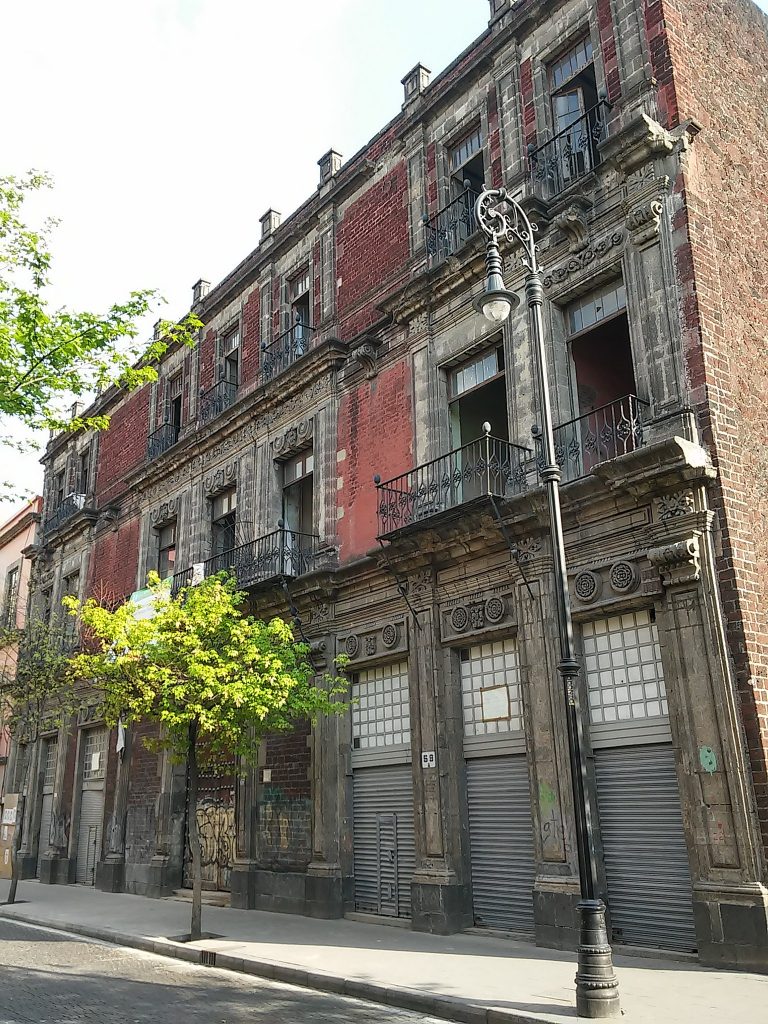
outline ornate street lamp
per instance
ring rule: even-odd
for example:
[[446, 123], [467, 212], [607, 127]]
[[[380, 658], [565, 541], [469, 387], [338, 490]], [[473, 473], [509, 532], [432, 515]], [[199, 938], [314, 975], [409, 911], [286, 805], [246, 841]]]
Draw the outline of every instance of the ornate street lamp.
[[618, 988], [605, 922], [605, 904], [596, 897], [596, 869], [590, 839], [589, 810], [585, 799], [586, 777], [583, 750], [583, 725], [579, 705], [578, 681], [579, 665], [575, 657], [559, 492], [560, 470], [556, 462], [542, 317], [543, 291], [534, 236], [535, 230], [521, 206], [502, 189], [483, 190], [475, 203], [475, 215], [478, 225], [487, 237], [487, 273], [485, 289], [475, 302], [475, 308], [494, 324], [501, 324], [518, 303], [517, 296], [505, 289], [499, 245], [501, 239], [523, 248], [522, 263], [526, 271], [525, 290], [535, 353], [538, 397], [543, 423], [540, 433], [544, 464], [540, 472], [547, 491], [559, 635], [559, 653], [558, 672], [562, 680], [565, 699], [580, 881], [580, 929], [576, 983], [577, 1014], [584, 1017], [601, 1018], [618, 1015], [620, 1011]]

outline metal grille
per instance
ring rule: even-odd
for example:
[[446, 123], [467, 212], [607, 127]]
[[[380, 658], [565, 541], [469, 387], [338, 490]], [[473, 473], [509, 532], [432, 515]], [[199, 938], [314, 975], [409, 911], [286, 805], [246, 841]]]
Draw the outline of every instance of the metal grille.
[[358, 675], [351, 692], [356, 701], [351, 705], [353, 746], [357, 749], [365, 749], [406, 744], [410, 742], [410, 710], [408, 668], [406, 661], [362, 671]]
[[496, 643], [479, 645], [462, 652], [461, 663], [462, 694], [465, 736], [479, 736], [518, 731], [523, 729], [518, 650], [515, 639], [507, 639]]
[[104, 809], [104, 789], [82, 790], [78, 839], [76, 873], [76, 881], [81, 884], [93, 885], [95, 880], [95, 870], [101, 851], [101, 843]]
[[84, 731], [83, 740], [84, 749], [83, 756], [83, 781], [92, 781], [104, 778], [106, 767], [106, 752], [108, 731], [104, 728], [94, 728]]
[[668, 709], [657, 629], [647, 610], [640, 610], [613, 617], [584, 623], [582, 629], [591, 723], [598, 724], [668, 715]]
[[410, 765], [355, 769], [353, 780], [354, 897], [356, 910], [396, 917], [409, 917], [411, 912], [410, 882], [415, 869], [415, 853], [412, 772]]
[[470, 759], [466, 765], [474, 918], [477, 925], [508, 930], [531, 932], [534, 926], [533, 891], [536, 870], [535, 866], [528, 769], [525, 755]]
[[693, 951], [696, 946], [692, 901], [692, 886], [683, 828], [673, 750], [670, 744], [647, 745], [595, 750], [595, 774], [613, 940], [628, 944]]
[[56, 764], [57, 760], [58, 742], [57, 738], [53, 737], [45, 740], [45, 755], [43, 785], [44, 789], [53, 788], [55, 782]]

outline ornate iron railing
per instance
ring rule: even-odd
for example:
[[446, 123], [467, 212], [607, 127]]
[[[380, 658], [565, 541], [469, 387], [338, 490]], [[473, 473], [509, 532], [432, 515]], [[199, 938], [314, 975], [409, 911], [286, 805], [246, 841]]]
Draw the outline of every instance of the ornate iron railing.
[[315, 566], [319, 548], [319, 537], [280, 528], [273, 532], [208, 559], [204, 564], [204, 573], [206, 577], [221, 571], [232, 571], [240, 586], [252, 586], [276, 577], [299, 577], [311, 571]]
[[238, 387], [236, 383], [225, 380], [221, 380], [207, 390], [201, 392], [199, 403], [199, 418], [201, 423], [205, 424], [216, 418], [234, 403]]
[[521, 493], [527, 488], [528, 468], [534, 468], [534, 455], [532, 450], [486, 434], [480, 438], [382, 484], [377, 478], [379, 535], [384, 536], [484, 495], [507, 497]]
[[262, 381], [266, 383], [283, 372], [297, 360], [307, 353], [316, 344], [316, 333], [314, 329], [302, 323], [296, 323], [270, 344], [262, 346], [262, 354], [261, 369]]
[[[648, 403], [631, 394], [557, 426], [554, 430], [555, 458], [562, 471], [562, 481], [566, 482], [587, 475], [596, 465], [636, 450], [644, 444], [643, 418]], [[539, 452], [538, 465], [542, 467], [543, 461]]]
[[158, 457], [164, 453], [177, 443], [180, 430], [178, 426], [172, 423], [164, 423], [150, 434], [148, 438], [148, 459], [152, 460]]
[[477, 230], [474, 214], [474, 206], [478, 193], [468, 187], [465, 191], [430, 219], [425, 216], [423, 220], [425, 231], [426, 250], [429, 265], [434, 266], [457, 251]]
[[611, 108], [605, 101], [601, 101], [539, 148], [529, 147], [529, 162], [531, 177], [547, 199], [556, 196], [574, 182], [592, 171], [600, 162], [599, 143], [606, 137], [608, 114]]
[[86, 499], [86, 495], [82, 493], [71, 493], [61, 501], [57, 507], [46, 520], [44, 532], [49, 533], [56, 529], [66, 521], [71, 518], [85, 507]]
[[178, 572], [173, 575], [171, 581], [171, 596], [175, 596], [184, 588], [191, 584], [193, 576], [193, 567], [190, 566], [185, 569]]

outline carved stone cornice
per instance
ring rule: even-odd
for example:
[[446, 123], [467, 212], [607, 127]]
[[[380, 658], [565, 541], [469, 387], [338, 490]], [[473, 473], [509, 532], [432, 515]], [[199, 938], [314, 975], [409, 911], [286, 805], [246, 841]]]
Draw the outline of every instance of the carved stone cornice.
[[584, 248], [568, 259], [549, 270], [544, 277], [543, 284], [545, 289], [549, 289], [554, 285], [560, 284], [573, 275], [577, 275], [592, 264], [604, 258], [609, 252], [623, 243], [624, 235], [621, 230], [616, 229], [605, 236], [595, 243]]
[[612, 130], [607, 139], [600, 144], [599, 148], [603, 161], [612, 163], [624, 177], [648, 162], [672, 152], [676, 143], [675, 136], [645, 113], [641, 113], [623, 127]]
[[350, 348], [350, 361], [357, 363], [362, 369], [367, 379], [372, 379], [376, 376], [377, 370], [378, 351], [382, 343], [382, 339], [374, 335], [369, 335], [364, 337]]
[[314, 417], [309, 417], [293, 425], [275, 438], [272, 444], [274, 455], [279, 458], [284, 458], [307, 447], [312, 440], [314, 432]]
[[664, 204], [664, 200], [669, 188], [669, 181], [668, 177], [645, 176], [641, 178], [636, 177], [635, 181], [629, 188], [628, 195], [622, 204], [625, 217], [625, 223], [631, 243], [640, 248], [654, 242], [659, 235]]
[[581, 196], [577, 196], [572, 198], [567, 205], [553, 214], [551, 221], [551, 226], [559, 230], [567, 237], [569, 253], [579, 253], [587, 248], [589, 244], [589, 227], [587, 214], [593, 205], [591, 199]]
[[700, 580], [701, 570], [698, 533], [688, 538], [671, 542], [658, 547], [649, 549], [648, 558], [651, 563], [660, 573], [663, 585], [667, 587], [694, 582]]

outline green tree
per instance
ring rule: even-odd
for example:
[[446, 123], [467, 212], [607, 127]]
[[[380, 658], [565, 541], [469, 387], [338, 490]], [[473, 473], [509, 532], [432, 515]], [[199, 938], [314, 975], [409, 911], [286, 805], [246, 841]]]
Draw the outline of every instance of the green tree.
[[32, 617], [21, 627], [11, 626], [0, 629], [0, 649], [2, 656], [0, 667], [0, 722], [8, 731], [14, 743], [16, 759], [21, 759], [21, 771], [15, 773], [19, 786], [19, 799], [12, 855], [12, 875], [8, 903], [15, 901], [20, 872], [19, 851], [23, 838], [26, 804], [29, 791], [34, 754], [41, 732], [68, 726], [70, 720], [80, 707], [80, 690], [72, 687], [69, 672], [70, 661], [77, 635], [76, 624], [70, 620], [55, 616], [50, 618]]
[[[24, 202], [33, 194], [52, 184], [47, 175], [32, 172], [20, 177], [0, 177], [0, 444], [23, 449], [30, 444], [12, 437], [12, 422], [33, 429], [105, 429], [109, 422], [108, 416], [73, 417], [65, 411], [78, 398], [88, 400], [113, 384], [130, 390], [156, 378], [155, 364], [173, 343], [192, 344], [201, 321], [191, 313], [180, 323], [159, 321], [155, 340], [146, 345], [138, 340], [144, 317], [163, 301], [154, 290], [132, 291], [126, 300], [98, 313], [51, 308], [46, 295], [51, 282], [50, 235], [57, 222], [50, 218], [34, 229], [24, 221]], [[8, 497], [12, 486], [6, 483], [0, 489]]]
[[237, 591], [235, 580], [225, 575], [212, 576], [172, 597], [156, 575], [151, 573], [150, 588], [155, 592], [154, 615], [138, 619], [130, 602], [112, 610], [91, 599], [81, 605], [75, 598], [64, 598], [72, 613], [78, 614], [95, 650], [74, 657], [71, 667], [75, 679], [92, 681], [102, 690], [107, 723], [150, 721], [160, 726], [155, 748], [168, 750], [175, 761], [188, 764], [189, 833], [193, 870], [192, 940], [201, 936], [201, 851], [196, 814], [199, 761], [227, 753], [254, 763], [261, 738], [270, 733], [291, 731], [299, 720], [314, 720], [320, 715], [338, 713], [346, 706], [338, 697], [347, 688], [343, 678], [326, 676], [319, 684], [306, 645], [295, 641], [291, 626], [278, 617], [267, 623], [246, 613], [246, 594]]

